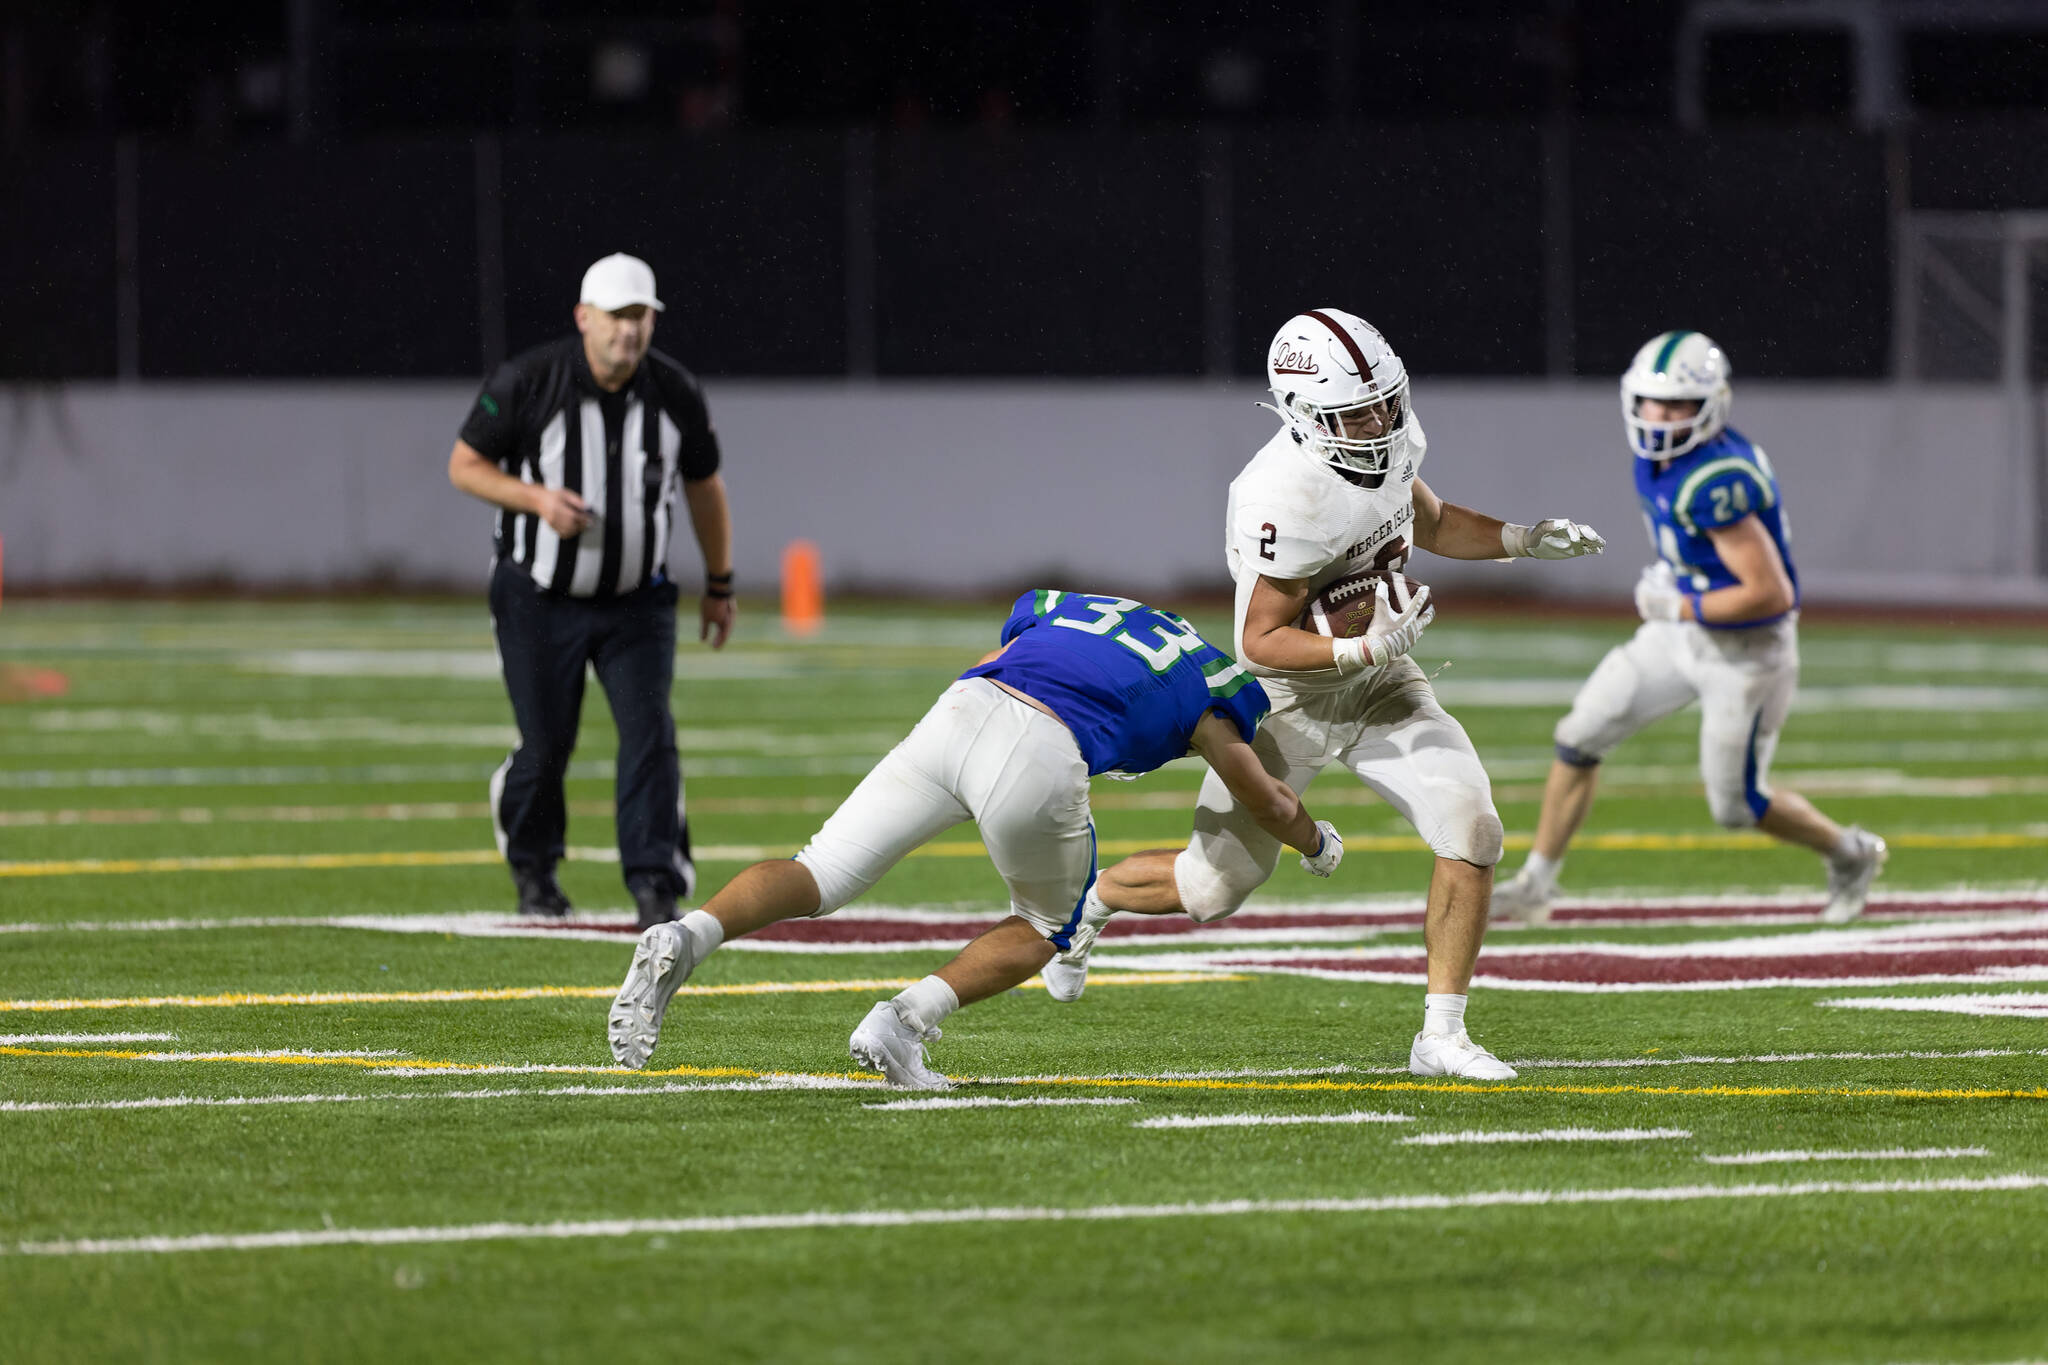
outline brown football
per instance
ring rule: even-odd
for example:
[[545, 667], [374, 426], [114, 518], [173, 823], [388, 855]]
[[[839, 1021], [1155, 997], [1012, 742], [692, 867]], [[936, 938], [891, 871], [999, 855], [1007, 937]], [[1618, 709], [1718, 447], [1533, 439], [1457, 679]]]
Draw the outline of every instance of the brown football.
[[1390, 605], [1395, 611], [1424, 586], [1417, 580], [1389, 570], [1367, 570], [1344, 576], [1327, 584], [1312, 597], [1297, 623], [1299, 628], [1335, 638], [1351, 638], [1364, 635], [1372, 621], [1375, 608], [1375, 586], [1381, 583], [1388, 584]]

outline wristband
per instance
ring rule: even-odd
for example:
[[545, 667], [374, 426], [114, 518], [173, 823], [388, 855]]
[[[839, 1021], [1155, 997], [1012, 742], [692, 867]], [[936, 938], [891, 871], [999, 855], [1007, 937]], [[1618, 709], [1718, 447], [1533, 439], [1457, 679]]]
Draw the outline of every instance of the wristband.
[[1504, 523], [1501, 532], [1502, 547], [1506, 558], [1529, 557], [1528, 537], [1532, 527], [1518, 524]]
[[1373, 663], [1368, 643], [1365, 637], [1333, 638], [1333, 664], [1340, 675], [1347, 676], [1362, 671]]
[[1685, 590], [1682, 595], [1685, 601], [1691, 603], [1691, 617], [1694, 622], [1703, 625], [1707, 624], [1704, 620], [1701, 605], [1701, 593], [1694, 590]]
[[706, 572], [704, 593], [706, 597], [721, 600], [734, 597], [734, 574], [731, 570], [721, 573]]

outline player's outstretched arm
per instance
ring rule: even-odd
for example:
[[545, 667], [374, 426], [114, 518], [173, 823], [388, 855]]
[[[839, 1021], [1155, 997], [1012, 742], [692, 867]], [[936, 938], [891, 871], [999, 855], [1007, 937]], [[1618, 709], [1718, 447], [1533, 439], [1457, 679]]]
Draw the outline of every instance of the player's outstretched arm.
[[1283, 782], [1269, 774], [1250, 745], [1241, 736], [1235, 723], [1213, 710], [1202, 717], [1191, 737], [1191, 746], [1221, 778], [1232, 795], [1264, 830], [1307, 856], [1319, 852], [1323, 841], [1316, 822], [1308, 813], [1297, 794]]
[[1446, 558], [1476, 560], [1521, 557], [1559, 559], [1603, 552], [1606, 541], [1588, 526], [1563, 519], [1548, 519], [1531, 526], [1510, 524], [1467, 507], [1442, 501], [1420, 478], [1413, 485], [1415, 544]]

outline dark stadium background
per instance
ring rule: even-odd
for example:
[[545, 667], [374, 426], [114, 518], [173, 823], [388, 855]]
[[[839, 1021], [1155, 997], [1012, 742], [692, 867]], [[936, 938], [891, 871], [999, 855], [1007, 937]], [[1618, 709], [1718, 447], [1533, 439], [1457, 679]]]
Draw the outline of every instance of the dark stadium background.
[[[911, 1], [881, 5], [596, 0], [274, 0], [270, 3], [38, 0], [0, 14], [0, 380], [463, 377], [556, 329], [582, 263], [626, 240], [663, 265], [665, 290], [687, 300], [662, 340], [706, 374], [750, 376], [1192, 376], [1254, 373], [1276, 293], [1321, 297], [1323, 281], [1370, 280], [1370, 309], [1422, 374], [1611, 375], [1641, 339], [1640, 299], [1654, 293], [1674, 315], [1709, 315], [1750, 378], [1884, 379], [1891, 365], [1892, 217], [1898, 210], [2048, 207], [2048, 6], [1998, 2], [1762, 7], [1849, 15], [1819, 28], [1757, 27], [1736, 6], [1598, 0], [1266, 5]], [[1859, 68], [1858, 10], [1900, 17], [1881, 87]]]

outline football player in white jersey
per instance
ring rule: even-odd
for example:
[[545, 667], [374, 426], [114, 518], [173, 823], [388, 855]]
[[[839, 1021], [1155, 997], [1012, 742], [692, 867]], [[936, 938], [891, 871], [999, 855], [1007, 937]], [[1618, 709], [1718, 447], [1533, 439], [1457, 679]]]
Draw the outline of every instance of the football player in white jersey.
[[[1305, 607], [1323, 585], [1360, 570], [1400, 568], [1413, 547], [1458, 559], [1567, 558], [1601, 551], [1605, 542], [1587, 526], [1562, 519], [1517, 526], [1442, 500], [1417, 474], [1427, 448], [1402, 361], [1374, 327], [1345, 311], [1318, 308], [1295, 316], [1273, 338], [1266, 367], [1282, 426], [1230, 485], [1226, 529], [1228, 563], [1236, 583], [1235, 638], [1239, 660], [1266, 685], [1273, 710], [1254, 747], [1269, 772], [1300, 793], [1327, 764], [1340, 763], [1404, 816], [1437, 854], [1425, 920], [1428, 974], [1424, 1024], [1410, 1051], [1415, 1074], [1507, 1080], [1517, 1073], [1471, 1039], [1464, 1025], [1466, 994], [1489, 913], [1493, 866], [1502, 854], [1502, 829], [1485, 771], [1465, 731], [1438, 703], [1422, 670], [1406, 656], [1435, 612], [1426, 587], [1400, 602], [1381, 591], [1374, 624], [1363, 637], [1333, 639], [1298, 627]], [[1228, 917], [1275, 871], [1281, 846], [1220, 783], [1204, 782], [1187, 849], [1139, 852], [1101, 874], [1071, 948], [1044, 969], [1054, 999], [1076, 999], [1085, 985], [1086, 954], [1112, 912], [1185, 913], [1201, 923]]]
[[1798, 683], [1798, 577], [1775, 471], [1765, 452], [1727, 424], [1732, 398], [1727, 357], [1711, 339], [1696, 331], [1665, 331], [1641, 347], [1621, 382], [1621, 398], [1638, 495], [1657, 559], [1640, 578], [1635, 598], [1643, 623], [1630, 641], [1610, 651], [1587, 680], [1554, 734], [1557, 755], [1547, 781], [1534, 847], [1524, 867], [1495, 893], [1495, 912], [1540, 924], [1547, 919], [1568, 844], [1592, 807], [1601, 759], [1624, 739], [1696, 699], [1701, 703], [1700, 764], [1710, 812], [1724, 828], [1754, 828], [1822, 855], [1828, 871], [1827, 923], [1844, 923], [1859, 915], [1888, 852], [1884, 840], [1856, 826], [1840, 827], [1796, 793], [1768, 784], [1769, 763]]

